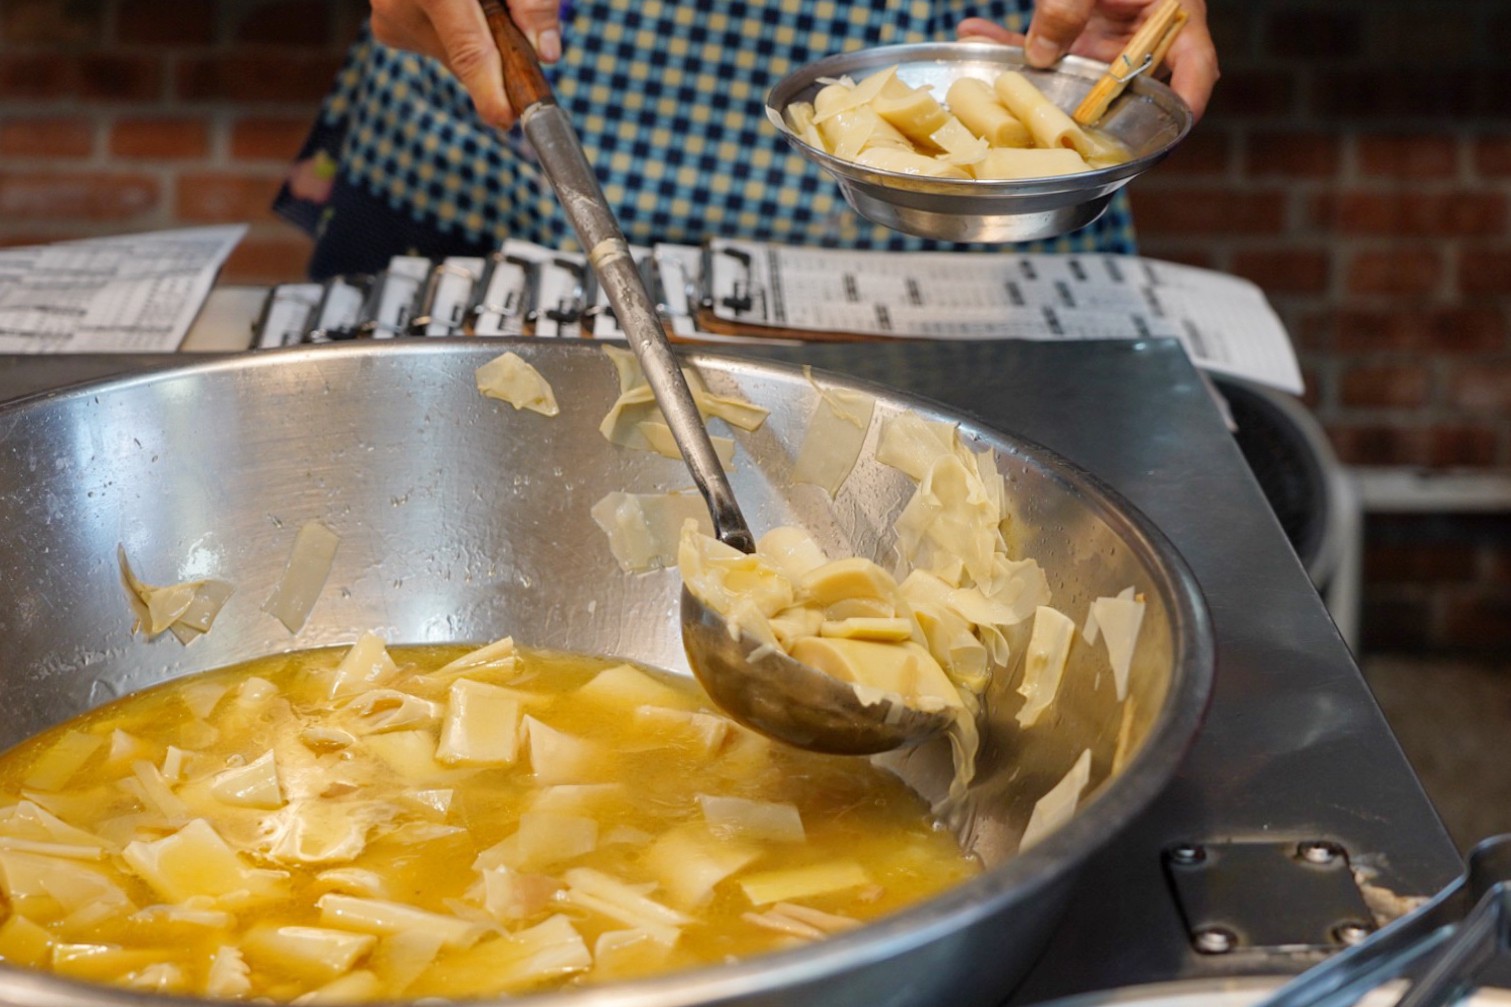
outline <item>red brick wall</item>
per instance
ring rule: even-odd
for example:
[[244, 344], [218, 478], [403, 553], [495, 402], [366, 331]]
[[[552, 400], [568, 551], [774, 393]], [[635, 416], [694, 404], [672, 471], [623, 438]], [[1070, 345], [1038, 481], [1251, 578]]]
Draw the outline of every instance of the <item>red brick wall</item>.
[[1365, 651], [1440, 652], [1489, 656], [1504, 665], [1511, 648], [1511, 520], [1504, 515], [1430, 515], [1393, 514], [1372, 516], [1368, 522], [1368, 547], [1364, 568], [1365, 590], [1361, 624], [1361, 645]]
[[[1132, 190], [1145, 252], [1234, 272], [1261, 284], [1291, 330], [1308, 378], [1308, 398], [1344, 463], [1506, 473], [1511, 465], [1511, 74], [1495, 47], [1511, 36], [1511, 6], [1501, 0], [1262, 0], [1209, 0], [1224, 73], [1209, 114], [1186, 145]], [[1367, 523], [1362, 640], [1364, 650], [1453, 651], [1503, 656], [1511, 649], [1511, 506], [1504, 513], [1477, 517], [1438, 515], [1372, 517]]]
[[288, 160], [294, 155], [366, 7], [357, 0], [3, 0], [0, 4], [0, 244], [19, 244], [214, 222], [250, 222], [251, 230], [226, 267], [225, 280], [255, 282], [301, 278], [309, 241], [268, 211]]
[[[1511, 5], [1499, 0], [1209, 0], [1225, 73], [1208, 116], [1179, 152], [1132, 188], [1145, 252], [1242, 274], [1262, 285], [1290, 327], [1309, 379], [1308, 398], [1346, 463], [1506, 471], [1511, 463], [1511, 70], [1496, 42], [1511, 39]], [[253, 229], [225, 269], [228, 282], [263, 282], [300, 278], [308, 250], [305, 240], [266, 209], [365, 7], [359, 0], [0, 0], [0, 243], [12, 244], [205, 222], [250, 221]], [[1406, 521], [1371, 523], [1365, 642], [1377, 646], [1511, 645], [1511, 581], [1505, 518], [1462, 524], [1479, 538], [1445, 543], [1440, 527]]]
[[1407, 0], [1209, 0], [1224, 72], [1208, 116], [1184, 147], [1132, 189], [1144, 251], [1249, 276], [1263, 287], [1286, 321], [1300, 352], [1310, 387], [1308, 397], [1345, 463], [1506, 470], [1511, 464], [1511, 74], [1490, 41], [1511, 39], [1511, 7], [1502, 0], [1458, 0], [1450, 5]]

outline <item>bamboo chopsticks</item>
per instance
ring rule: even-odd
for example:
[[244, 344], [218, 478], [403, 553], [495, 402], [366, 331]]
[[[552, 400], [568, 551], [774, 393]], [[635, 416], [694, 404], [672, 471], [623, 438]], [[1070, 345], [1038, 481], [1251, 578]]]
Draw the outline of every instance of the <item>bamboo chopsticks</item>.
[[1188, 14], [1177, 0], [1164, 0], [1134, 35], [1126, 47], [1111, 63], [1108, 71], [1093, 87], [1073, 113], [1072, 118], [1081, 125], [1094, 125], [1106, 112], [1112, 102], [1136, 75], [1146, 72], [1151, 73], [1158, 68], [1175, 37], [1188, 19]]

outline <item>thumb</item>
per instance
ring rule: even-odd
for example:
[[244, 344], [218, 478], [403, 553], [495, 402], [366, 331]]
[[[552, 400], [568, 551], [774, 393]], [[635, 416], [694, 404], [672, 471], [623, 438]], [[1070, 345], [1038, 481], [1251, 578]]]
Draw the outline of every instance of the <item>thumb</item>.
[[1025, 57], [1030, 66], [1046, 69], [1065, 54], [1084, 30], [1091, 16], [1094, 0], [1039, 0], [1028, 31], [1025, 46]]
[[540, 59], [547, 63], [557, 62], [561, 55], [561, 40], [559, 18], [559, 0], [508, 0], [508, 7], [515, 22], [534, 47]]

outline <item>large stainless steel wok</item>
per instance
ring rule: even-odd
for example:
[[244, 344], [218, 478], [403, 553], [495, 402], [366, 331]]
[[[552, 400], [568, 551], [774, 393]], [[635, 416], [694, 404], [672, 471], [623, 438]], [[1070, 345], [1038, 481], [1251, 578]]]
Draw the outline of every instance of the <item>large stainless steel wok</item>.
[[[618, 389], [612, 364], [592, 345], [527, 342], [326, 347], [232, 358], [40, 397], [0, 410], [0, 633], [6, 644], [0, 748], [113, 698], [164, 680], [271, 652], [348, 642], [372, 628], [394, 643], [485, 641], [510, 632], [522, 644], [616, 655], [686, 672], [678, 634], [676, 573], [621, 574], [588, 510], [608, 491], [657, 492], [687, 485], [680, 463], [611, 446], [596, 429]], [[1014, 730], [1019, 667], [996, 675], [978, 778], [956, 827], [989, 869], [979, 878], [917, 907], [828, 942], [747, 962], [544, 999], [573, 1004], [986, 1004], [998, 1001], [1042, 950], [1078, 866], [1164, 787], [1195, 731], [1210, 689], [1212, 654], [1207, 618], [1188, 570], [1160, 533], [1091, 478], [1041, 448], [963, 423], [976, 445], [995, 448], [1015, 502], [1015, 545], [1046, 567], [1057, 605], [1080, 620], [1092, 598], [1134, 585], [1149, 602], [1131, 679], [1133, 756], [1116, 776], [1109, 774], [1123, 716], [1109, 680], [1079, 647], [1052, 717], [1026, 733]], [[891, 520], [913, 490], [906, 478], [869, 458], [876, 432], [837, 500], [786, 480], [817, 394], [798, 370], [702, 354], [693, 356], [709, 382], [772, 408], [764, 428], [741, 435], [733, 483], [757, 533], [778, 523], [804, 523], [837, 553], [849, 550], [888, 562]], [[209, 635], [184, 648], [169, 633], [151, 642], [135, 637], [114, 556], [120, 543], [150, 584], [215, 575], [237, 588]], [[341, 536], [333, 573], [307, 624], [296, 636], [263, 611], [301, 524], [317, 518]], [[508, 347], [527, 357], [553, 384], [563, 412], [551, 420], [478, 395], [473, 370]], [[1021, 855], [1016, 846], [1034, 803], [1089, 746], [1095, 759], [1089, 796], [1069, 824]], [[141, 1004], [142, 997], [0, 966], [0, 1002], [20, 1004]], [[943, 745], [914, 751], [897, 768], [926, 797], [940, 794], [950, 761]], [[952, 418], [921, 402], [876, 387], [878, 419], [905, 410]]]

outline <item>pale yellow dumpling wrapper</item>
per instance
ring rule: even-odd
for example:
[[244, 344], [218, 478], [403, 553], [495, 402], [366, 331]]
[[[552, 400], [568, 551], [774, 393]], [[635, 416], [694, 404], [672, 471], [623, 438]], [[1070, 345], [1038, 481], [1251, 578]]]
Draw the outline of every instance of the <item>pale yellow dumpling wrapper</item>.
[[797, 101], [786, 108], [784, 126], [812, 146], [838, 157], [870, 168], [928, 178], [993, 181], [1018, 181], [1075, 174], [1125, 163], [1132, 155], [1116, 138], [1080, 126], [1021, 73], [1005, 70], [990, 84], [976, 77], [963, 77], [951, 83], [942, 104], [927, 87], [912, 87], [897, 77], [895, 66], [855, 83], [846, 78], [831, 82], [817, 93], [812, 104]]
[[950, 114], [927, 89], [913, 88], [893, 78], [872, 103], [872, 107], [887, 121], [915, 142], [928, 143], [931, 135], [948, 122]]
[[1033, 138], [1026, 126], [998, 101], [990, 84], [975, 78], [965, 77], [952, 83], [946, 95], [950, 111], [969, 129], [995, 147], [1025, 148], [1033, 146]]
[[818, 124], [818, 130], [828, 149], [837, 156], [852, 161], [860, 154], [872, 148], [889, 147], [909, 152], [914, 148], [905, 136], [868, 106], [859, 106], [838, 113]]
[[865, 151], [853, 158], [855, 163], [880, 170], [936, 178], [967, 179], [971, 177], [965, 170], [947, 162], [912, 150], [906, 150], [889, 147], [877, 147]]
[[898, 67], [892, 66], [866, 78], [858, 84], [849, 84], [841, 82], [827, 86], [815, 100], [815, 124], [822, 124], [826, 119], [852, 109], [870, 105], [874, 99], [890, 86], [894, 79]]
[[982, 160], [972, 165], [971, 170], [975, 177], [982, 180], [1006, 180], [1042, 178], [1081, 173], [1093, 168], [1077, 151], [1066, 148], [1051, 149], [1039, 148], [992, 148]]
[[527, 409], [548, 416], [558, 415], [560, 410], [549, 382], [531, 365], [513, 352], [507, 352], [477, 369], [475, 377], [478, 389], [484, 395], [507, 402], [517, 410]]
[[1087, 157], [1097, 147], [1084, 130], [1066, 113], [1055, 105], [1023, 75], [1015, 71], [1007, 71], [997, 77], [994, 88], [998, 98], [1011, 113], [1027, 125], [1035, 140], [1037, 146], [1047, 148], [1068, 147]]

